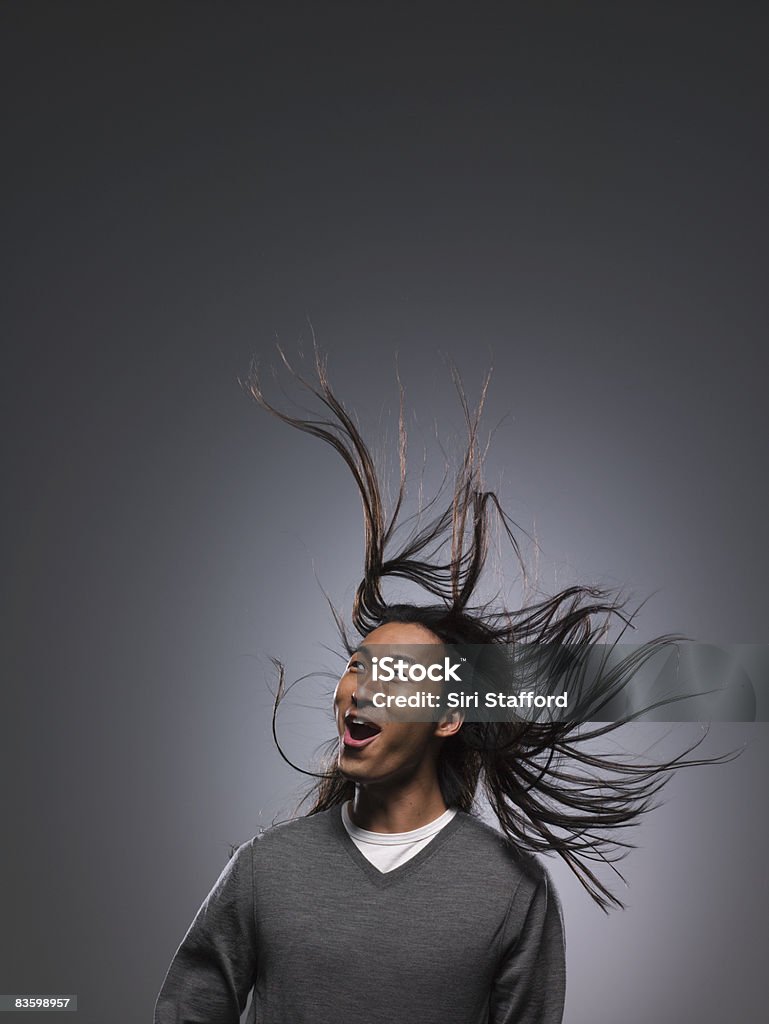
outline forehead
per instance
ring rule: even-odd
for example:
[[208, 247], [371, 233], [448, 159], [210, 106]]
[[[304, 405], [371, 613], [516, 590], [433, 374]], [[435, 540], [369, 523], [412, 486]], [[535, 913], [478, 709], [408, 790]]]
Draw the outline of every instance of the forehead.
[[426, 627], [415, 623], [407, 623], [391, 622], [378, 627], [368, 634], [363, 642], [367, 645], [374, 644], [434, 644], [439, 645], [443, 642]]

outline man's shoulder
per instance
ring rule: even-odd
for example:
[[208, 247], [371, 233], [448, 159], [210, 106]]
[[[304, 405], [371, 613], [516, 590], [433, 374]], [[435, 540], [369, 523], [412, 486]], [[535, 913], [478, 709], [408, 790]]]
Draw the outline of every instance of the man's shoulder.
[[276, 822], [259, 830], [249, 842], [255, 853], [266, 852], [273, 854], [279, 851], [304, 846], [309, 843], [315, 844], [322, 841], [324, 837], [332, 839], [334, 834], [332, 816], [339, 811], [336, 807], [329, 810]]
[[463, 856], [475, 863], [488, 881], [495, 877], [508, 886], [511, 880], [519, 880], [527, 888], [534, 889], [549, 880], [549, 873], [539, 857], [523, 849], [499, 830], [474, 815], [458, 812], [463, 823], [456, 836], [463, 850]]

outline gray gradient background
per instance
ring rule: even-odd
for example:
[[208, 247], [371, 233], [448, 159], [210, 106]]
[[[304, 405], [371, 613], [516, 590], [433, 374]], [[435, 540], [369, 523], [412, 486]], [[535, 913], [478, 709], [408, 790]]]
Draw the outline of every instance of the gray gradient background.
[[[269, 736], [270, 654], [283, 657], [292, 676], [329, 661], [332, 627], [312, 571], [346, 608], [360, 569], [361, 518], [351, 479], [331, 451], [262, 414], [237, 387], [253, 352], [269, 362], [276, 332], [294, 354], [312, 319], [337, 389], [379, 441], [394, 401], [394, 352], [398, 348], [417, 458], [435, 419], [447, 444], [462, 426], [442, 352], [455, 359], [473, 395], [489, 362], [495, 367], [486, 423], [497, 428], [488, 469], [511, 514], [540, 538], [540, 583], [548, 590], [579, 578], [629, 586], [644, 606], [634, 641], [671, 629], [707, 642], [767, 643], [766, 442], [766, 18], [764, 5], [528, 4], [465, 6], [12, 3], [2, 4], [4, 261], [3, 274], [4, 553], [0, 991], [77, 992], [86, 1024], [146, 1022], [172, 953], [234, 844], [289, 808], [302, 786], [275, 753]], [[678, 775], [627, 863], [629, 911], [606, 918], [555, 863], [568, 933], [568, 1024], [755, 1022], [763, 1018], [769, 907], [766, 877], [768, 726], [717, 725], [708, 750], [749, 743], [737, 763]], [[306, 763], [330, 727], [315, 697], [285, 715], [286, 747]], [[642, 749], [660, 732], [649, 725], [626, 735], [627, 749]]]

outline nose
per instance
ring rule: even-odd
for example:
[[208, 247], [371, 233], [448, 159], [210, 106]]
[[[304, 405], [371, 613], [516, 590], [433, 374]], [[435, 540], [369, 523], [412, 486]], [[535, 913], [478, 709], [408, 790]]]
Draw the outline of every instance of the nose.
[[344, 706], [349, 703], [352, 707], [358, 708], [357, 681], [356, 674], [347, 672], [343, 674], [338, 683], [334, 695], [334, 704], [337, 706]]
[[343, 713], [351, 709], [363, 711], [373, 707], [370, 680], [366, 673], [344, 672], [338, 683], [333, 697], [334, 707]]

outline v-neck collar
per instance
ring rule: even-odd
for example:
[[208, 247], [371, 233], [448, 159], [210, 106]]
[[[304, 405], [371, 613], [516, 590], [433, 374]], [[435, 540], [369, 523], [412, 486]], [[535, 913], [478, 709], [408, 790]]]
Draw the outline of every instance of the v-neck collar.
[[349, 857], [377, 887], [383, 888], [391, 885], [408, 876], [415, 871], [438, 850], [465, 821], [467, 816], [460, 811], [416, 854], [400, 866], [388, 872], [382, 872], [371, 863], [359, 849], [347, 831], [342, 820], [342, 803], [332, 807], [330, 814], [332, 825]]

